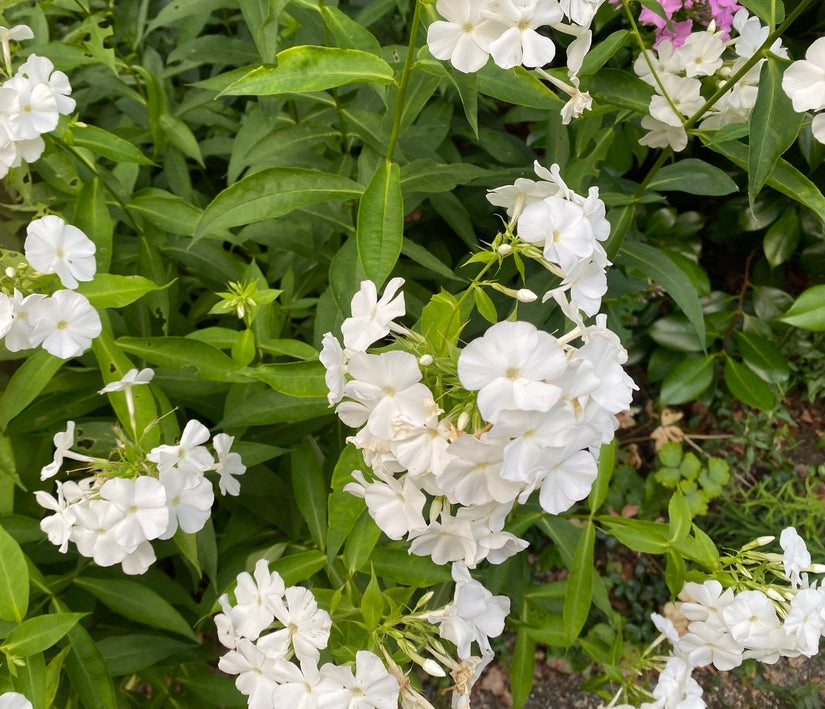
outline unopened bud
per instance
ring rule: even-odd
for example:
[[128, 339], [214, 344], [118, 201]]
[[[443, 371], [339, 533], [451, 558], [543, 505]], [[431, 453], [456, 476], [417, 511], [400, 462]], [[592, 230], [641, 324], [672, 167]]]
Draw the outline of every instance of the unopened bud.
[[470, 419], [470, 414], [464, 410], [459, 416], [456, 425], [457, 430], [462, 431], [465, 429], [468, 424]]
[[517, 291], [516, 295], [516, 299], [521, 302], [526, 303], [534, 302], [537, 298], [536, 293], [526, 288], [522, 288]]
[[771, 535], [764, 535], [766, 536], [761, 536], [754, 540], [754, 544], [757, 546], [764, 546], [774, 541], [776, 537]]
[[825, 574], [825, 565], [821, 564], [813, 564], [805, 569], [815, 574]]
[[434, 660], [430, 658], [428, 658], [419, 663], [423, 670], [433, 677], [445, 677], [446, 673], [442, 667]]
[[5, 268], [5, 275], [10, 278], [14, 278], [16, 275], [16, 269], [10, 266]]
[[419, 362], [420, 366], [425, 367], [429, 366], [433, 363], [434, 359], [431, 354], [424, 354], [419, 358]]
[[508, 255], [512, 250], [512, 246], [508, 244], [501, 244], [496, 249], [498, 254], [502, 256]]
[[769, 598], [776, 601], [783, 602], [785, 601], [785, 597], [773, 588], [769, 588], [765, 591], [765, 595]]

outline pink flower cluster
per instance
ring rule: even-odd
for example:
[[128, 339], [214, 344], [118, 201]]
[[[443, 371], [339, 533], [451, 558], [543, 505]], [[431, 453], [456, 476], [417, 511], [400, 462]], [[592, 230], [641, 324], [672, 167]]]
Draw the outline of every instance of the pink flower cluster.
[[[694, 23], [706, 28], [713, 21], [717, 29], [721, 31], [724, 40], [728, 40], [735, 12], [742, 8], [733, 0], [658, 0], [668, 20], [646, 7], [642, 8], [639, 18], [641, 22], [656, 25], [656, 40], [654, 47], [658, 47], [663, 40], [670, 40], [674, 48], [681, 46], [694, 29]], [[674, 19], [674, 17], [683, 17], [686, 19]]]

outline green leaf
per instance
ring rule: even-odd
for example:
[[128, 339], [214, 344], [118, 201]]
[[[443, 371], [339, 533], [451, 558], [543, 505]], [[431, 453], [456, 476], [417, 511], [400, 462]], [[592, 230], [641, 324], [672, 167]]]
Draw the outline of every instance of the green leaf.
[[310, 443], [304, 443], [293, 449], [291, 456], [291, 478], [297, 507], [308, 526], [311, 535], [316, 544], [323, 550], [324, 546], [327, 526], [326, 505], [328, 486], [318, 461], [315, 451]]
[[662, 383], [660, 394], [660, 403], [668, 405], [680, 405], [696, 400], [710, 387], [714, 378], [714, 357], [697, 357], [683, 360], [667, 373]]
[[510, 682], [513, 699], [513, 709], [520, 709], [526, 702], [532, 688], [534, 680], [535, 662], [536, 641], [528, 635], [528, 628], [520, 628], [516, 636], [510, 672]]
[[325, 554], [319, 550], [313, 550], [279, 558], [270, 564], [270, 569], [280, 574], [286, 586], [293, 586], [308, 581], [312, 575], [323, 568], [326, 563]]
[[453, 190], [458, 184], [465, 184], [477, 178], [488, 175], [489, 171], [468, 163], [441, 163], [427, 158], [413, 161], [400, 168], [400, 184], [403, 192], [434, 193]]
[[28, 608], [29, 596], [29, 575], [25, 557], [17, 542], [10, 536], [3, 526], [0, 526], [0, 620], [21, 622], [25, 616]]
[[634, 550], [642, 553], [661, 554], [665, 552], [668, 547], [669, 530], [666, 524], [633, 519], [628, 519], [617, 517], [600, 517], [599, 521], [607, 533], [615, 537], [623, 544]]
[[588, 499], [588, 504], [591, 515], [595, 514], [601, 506], [607, 495], [614, 468], [615, 460], [615, 438], [611, 443], [602, 445], [600, 449], [598, 460], [598, 476], [591, 489]]
[[587, 521], [578, 540], [571, 567], [564, 601], [563, 619], [567, 643], [571, 646], [578, 636], [586, 621], [591, 605], [594, 569], [593, 558], [595, 538], [595, 527], [592, 521]]
[[668, 441], [662, 445], [662, 446], [658, 453], [658, 457], [661, 464], [667, 467], [675, 468], [679, 466], [683, 457], [683, 451], [680, 443], [676, 441]]
[[350, 574], [360, 570], [373, 558], [373, 553], [376, 544], [381, 535], [381, 531], [377, 526], [365, 508], [361, 514], [352, 529], [351, 533], [346, 540], [342, 557], [343, 562]]
[[381, 590], [373, 569], [370, 581], [362, 596], [360, 608], [362, 616], [368, 632], [378, 627], [384, 612], [384, 595]]
[[337, 7], [321, 4], [320, 11], [325, 25], [332, 33], [338, 45], [343, 49], [354, 49], [380, 56], [381, 52], [381, 45], [374, 35], [358, 22], [351, 18]]
[[325, 397], [329, 391], [325, 381], [325, 367], [317, 361], [260, 365], [256, 367], [243, 369], [239, 372], [267, 383], [274, 390], [293, 397]]
[[397, 164], [384, 161], [380, 163], [359, 203], [357, 222], [356, 237], [359, 259], [367, 279], [372, 280], [379, 289], [394, 267], [401, 252], [404, 224], [403, 202], [400, 183], [400, 171]]
[[423, 588], [440, 583], [448, 582], [452, 579], [449, 567], [438, 566], [428, 557], [421, 557], [409, 554], [405, 549], [373, 548], [370, 558], [377, 576], [384, 577], [401, 584]]
[[196, 239], [214, 234], [221, 238], [222, 231], [228, 228], [283, 216], [300, 207], [340, 199], [348, 200], [360, 198], [363, 192], [362, 187], [348, 178], [333, 174], [302, 168], [273, 167], [247, 176], [220, 192], [204, 211], [194, 231]]
[[[825, 197], [815, 184], [784, 159], [780, 158], [767, 180], [766, 184], [812, 210], [819, 218], [825, 211]], [[748, 170], [748, 147], [735, 139], [724, 143], [706, 143], [710, 148], [726, 157], [743, 170]]]
[[686, 274], [670, 259], [658, 249], [642, 243], [625, 241], [618, 253], [621, 261], [639, 270], [663, 288], [683, 311], [695, 329], [700, 342], [704, 345], [706, 335], [704, 317], [698, 295]]
[[87, 297], [92, 306], [96, 308], [121, 308], [134, 302], [150, 292], [165, 288], [144, 277], [136, 275], [125, 276], [106, 273], [98, 273], [92, 281], [80, 283], [76, 291]]
[[159, 117], [159, 125], [165, 139], [187, 157], [195, 161], [202, 167], [204, 167], [203, 157], [197, 140], [189, 127], [179, 118], [165, 111]]
[[787, 209], [767, 231], [763, 240], [763, 249], [767, 260], [771, 268], [775, 268], [790, 259], [796, 248], [800, 238], [800, 221], [796, 209]]
[[197, 639], [188, 622], [158, 593], [137, 582], [117, 579], [102, 579], [79, 577], [74, 580], [74, 584], [93, 595], [111, 610], [119, 615], [134, 621], [179, 634], [196, 641]]
[[391, 66], [382, 59], [370, 53], [358, 50], [316, 46], [296, 46], [279, 52], [276, 57], [276, 66], [266, 65], [256, 68], [224, 89], [219, 95], [256, 95], [260, 96], [287, 93], [319, 91], [357, 82], [389, 84], [394, 83], [394, 73]]
[[729, 194], [737, 191], [737, 185], [724, 171], [703, 161], [692, 158], [687, 158], [661, 168], [649, 184], [649, 189], [661, 191], [680, 191], [692, 194], [714, 196]]
[[17, 666], [16, 671], [17, 675], [14, 681], [14, 689], [31, 702], [33, 709], [47, 709], [52, 703], [47, 697], [47, 678], [45, 662], [42, 653], [36, 653], [27, 656], [23, 662], [22, 666]]
[[473, 288], [474, 302], [479, 313], [489, 322], [494, 324], [498, 322], [498, 315], [494, 303], [488, 294], [484, 291], [482, 286], [477, 286]]
[[440, 293], [433, 295], [422, 311], [420, 326], [422, 335], [438, 355], [445, 356], [449, 354], [451, 347], [457, 344], [462, 325], [462, 318], [459, 312], [458, 302], [452, 294], [442, 289]]
[[747, 405], [765, 411], [771, 411], [775, 405], [775, 400], [773, 392], [765, 382], [747, 366], [728, 357], [726, 360], [723, 373], [726, 386], [733, 395]]
[[670, 540], [675, 542], [684, 538], [690, 533], [691, 525], [691, 515], [689, 506], [683, 494], [677, 489], [671, 497], [668, 507], [668, 511], [670, 534]]
[[587, 90], [600, 101], [604, 101], [618, 106], [628, 108], [643, 114], [648, 112], [650, 100], [654, 93], [654, 89], [642, 80], [624, 70], [609, 68], [602, 68], [596, 74], [586, 77], [582, 84], [582, 90]]
[[722, 459], [711, 457], [708, 462], [708, 469], [700, 474], [698, 479], [699, 483], [706, 494], [711, 497], [715, 497], [721, 494], [724, 486], [728, 481], [730, 474], [728, 463]]
[[224, 417], [217, 425], [218, 429], [239, 428], [284, 423], [294, 423], [327, 415], [331, 417], [333, 413], [326, 398], [302, 398], [294, 397], [271, 390], [254, 395], [243, 402], [243, 406], [231, 406], [224, 413]]
[[[784, 315], [776, 320], [809, 331], [820, 332], [825, 330], [825, 285], [818, 285], [807, 289], [798, 297]], [[0, 410], [2, 410], [2, 402], [0, 402]]]
[[580, 77], [588, 76], [596, 72], [620, 49], [627, 43], [628, 38], [632, 36], [628, 30], [622, 29], [614, 32], [599, 42], [589, 51], [585, 57], [578, 75]]
[[158, 337], [150, 338], [122, 337], [115, 342], [124, 351], [138, 356], [157, 366], [187, 373], [212, 381], [223, 382], [243, 382], [247, 380], [236, 373], [237, 368], [232, 359], [219, 350], [205, 343], [183, 337]]
[[[72, 143], [76, 147], [86, 148], [99, 155], [119, 163], [133, 163], [145, 165], [154, 165], [153, 161], [148, 158], [132, 143], [114, 134], [95, 126], [74, 124], [71, 128]], [[100, 180], [96, 176], [95, 180]]]
[[187, 236], [192, 236], [195, 227], [202, 215], [202, 211], [193, 205], [168, 191], [154, 188], [146, 188], [136, 193], [127, 205], [127, 210], [145, 219], [151, 224], [167, 232]]
[[190, 644], [164, 636], [151, 634], [131, 633], [127, 635], [111, 636], [98, 641], [97, 645], [109, 671], [113, 677], [132, 674], [156, 664], [161, 664], [166, 658], [175, 653], [192, 647]]
[[424, 247], [417, 244], [409, 239], [403, 239], [401, 253], [408, 258], [431, 271], [436, 275], [452, 280], [459, 281], [463, 281], [454, 272], [437, 257]]
[[45, 651], [51, 647], [67, 634], [70, 629], [86, 614], [80, 613], [53, 613], [33, 617], [22, 622], [7, 635], [1, 647], [6, 652], [20, 657], [24, 657]]
[[93, 242], [96, 248], [95, 257], [97, 265], [98, 277], [109, 269], [112, 253], [113, 222], [106, 203], [106, 196], [102, 181], [98, 176], [84, 182], [76, 202], [73, 217], [73, 225], [85, 233]]
[[[748, 9], [762, 20], [766, 24], [770, 25], [772, 21], [776, 24], [782, 23], [785, 18], [784, 6], [782, 0], [741, 0], [741, 5]], [[774, 15], [772, 19], [772, 8]]]
[[533, 108], [559, 111], [563, 106], [565, 101], [559, 98], [551, 89], [521, 66], [506, 70], [502, 70], [489, 61], [486, 66], [476, 73], [478, 92], [507, 103]]
[[[110, 709], [117, 706], [117, 700], [111, 676], [96, 645], [88, 633], [81, 625], [77, 624], [66, 635], [71, 651], [66, 657], [64, 664], [65, 670], [74, 691], [85, 709]], [[68, 608], [57, 599], [53, 599], [52, 604], [58, 612], [68, 612]]]
[[761, 69], [756, 102], [750, 114], [749, 121], [750, 134], [748, 160], [748, 194], [750, 207], [773, 171], [780, 156], [795, 142], [805, 115], [795, 112], [789, 97], [782, 88], [782, 81], [785, 62], [769, 57]]
[[327, 531], [326, 538], [328, 561], [331, 561], [338, 552], [353, 529], [364, 509], [364, 503], [355, 496], [341, 490], [334, 490], [329, 495], [327, 504], [328, 510], [329, 527]]
[[787, 380], [790, 374], [790, 370], [784, 356], [778, 348], [769, 340], [752, 332], [738, 331], [736, 335], [736, 343], [744, 362], [757, 374], [766, 381], [773, 384], [777, 384]]
[[40, 393], [56, 373], [65, 361], [48, 353], [42, 349], [36, 349], [14, 373], [6, 385], [0, 403], [0, 429], [5, 429], [10, 421], [27, 407]]
[[684, 585], [686, 568], [684, 560], [678, 552], [673, 550], [668, 550], [666, 558], [665, 581], [672, 596], [675, 597], [682, 591]]

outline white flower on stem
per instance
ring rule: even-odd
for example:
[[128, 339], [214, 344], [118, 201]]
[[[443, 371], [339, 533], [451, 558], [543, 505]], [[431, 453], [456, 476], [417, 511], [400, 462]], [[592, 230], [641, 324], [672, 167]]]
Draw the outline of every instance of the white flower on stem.
[[214, 493], [212, 485], [201, 474], [196, 475], [178, 467], [171, 467], [160, 473], [160, 481], [165, 489], [169, 515], [166, 529], [158, 538], [163, 539], [170, 539], [179, 527], [184, 533], [193, 534], [203, 528], [211, 513], [211, 508], [214, 501]]
[[218, 461], [214, 468], [219, 476], [219, 488], [222, 495], [238, 496], [240, 491], [240, 483], [235, 478], [244, 474], [247, 468], [243, 463], [240, 454], [230, 451], [231, 446], [234, 441], [234, 437], [224, 433], [219, 433], [212, 439], [212, 444], [218, 457]]
[[[558, 31], [565, 33], [574, 37], [573, 41], [567, 46], [566, 53], [566, 62], [568, 69], [568, 76], [574, 84], [577, 90], [579, 84], [577, 76], [583, 64], [584, 59], [592, 44], [592, 32], [588, 27], [558, 23], [553, 23], [552, 27]], [[589, 103], [587, 108], [590, 108]]]
[[41, 469], [41, 480], [45, 480], [55, 475], [59, 470], [62, 464], [64, 457], [70, 459], [82, 462], [93, 462], [95, 458], [69, 450], [74, 445], [75, 423], [72, 421], [67, 421], [67, 427], [65, 432], [59, 432], [53, 436], [53, 442], [55, 449], [52, 463], [45, 466]]
[[300, 668], [291, 662], [277, 661], [274, 676], [278, 683], [272, 693], [270, 709], [284, 707], [292, 709], [337, 709], [344, 706], [345, 696], [339, 683], [332, 677], [322, 675], [315, 664], [302, 662]]
[[[22, 694], [15, 692], [5, 692], [0, 697], [0, 709], [33, 709], [32, 703]], [[16, 26], [19, 27], [26, 27], [24, 26]], [[1, 30], [6, 28], [0, 28]]]
[[489, 44], [489, 51], [495, 62], [499, 67], [506, 69], [521, 65], [532, 67], [544, 66], [552, 61], [555, 54], [555, 45], [551, 39], [535, 31], [538, 27], [558, 23], [564, 17], [557, 0], [501, 0], [487, 9], [484, 15], [493, 21], [506, 27], [499, 37]]
[[582, 206], [568, 200], [557, 197], [549, 197], [542, 201], [533, 203], [525, 207], [518, 221], [518, 236], [528, 242], [543, 246], [544, 258], [552, 263], [557, 264], [566, 272], [572, 270], [578, 262], [591, 256], [594, 250], [595, 238], [591, 222], [585, 216]]
[[825, 597], [821, 590], [803, 589], [798, 592], [791, 601], [791, 606], [784, 622], [784, 630], [791, 640], [795, 650], [808, 657], [812, 657], [819, 653], [819, 638], [825, 633]]
[[330, 331], [323, 335], [322, 344], [322, 349], [319, 356], [319, 360], [325, 366], [325, 382], [329, 391], [327, 396], [330, 407], [341, 401], [346, 381], [347, 363], [348, 358], [337, 339]]
[[428, 621], [438, 625], [441, 637], [455, 644], [459, 658], [464, 659], [471, 657], [471, 643], [476, 642], [483, 652], [492, 653], [488, 638], [499, 636], [503, 631], [505, 618], [510, 610], [510, 599], [504, 596], [495, 596], [479, 582], [472, 578], [467, 568], [463, 563], [457, 562], [452, 565], [452, 575], [456, 585], [453, 602], [449, 604], [440, 612], [430, 614]]
[[345, 485], [343, 489], [351, 494], [365, 499], [369, 513], [378, 526], [389, 538], [397, 540], [409, 533], [422, 532], [427, 526], [422, 513], [426, 498], [414, 481], [414, 476], [406, 475], [401, 481], [389, 476], [378, 476], [374, 482], [368, 482], [361, 471], [355, 470], [351, 476], [358, 482]]
[[687, 133], [681, 123], [677, 126], [673, 126], [667, 123], [658, 120], [651, 116], [647, 115], [642, 117], [641, 122], [641, 127], [648, 131], [643, 137], [639, 139], [639, 144], [654, 148], [661, 148], [670, 147], [677, 152], [684, 150], [687, 145], [688, 139]]
[[37, 83], [18, 75], [6, 81], [0, 88], [0, 99], [3, 105], [2, 112], [5, 116], [14, 135], [17, 140], [30, 140], [52, 131], [58, 126], [59, 114], [53, 93], [47, 85]]
[[356, 652], [355, 673], [348, 667], [342, 667], [326, 664], [321, 669], [321, 675], [334, 680], [344, 690], [343, 694], [329, 692], [324, 696], [318, 696], [318, 709], [345, 707], [349, 709], [396, 709], [398, 705], [398, 697], [400, 689], [398, 681], [387, 669], [378, 656], [371, 652], [360, 650]]
[[405, 304], [403, 292], [396, 294], [404, 283], [404, 278], [397, 277], [389, 281], [380, 299], [378, 299], [375, 283], [368, 280], [362, 281], [359, 290], [353, 297], [351, 303], [351, 317], [344, 320], [341, 329], [345, 347], [350, 350], [363, 352], [373, 343], [389, 334], [394, 325], [392, 319], [405, 315]]
[[526, 548], [529, 544], [525, 541], [508, 532], [503, 531], [506, 518], [512, 508], [514, 500], [505, 504], [491, 503], [470, 507], [461, 507], [456, 514], [456, 519], [469, 522], [476, 545], [476, 553], [471, 561], [465, 561], [467, 565], [473, 568], [483, 560], [487, 560], [493, 564], [499, 564]]
[[399, 463], [405, 467], [411, 475], [418, 476], [431, 472], [438, 478], [449, 458], [447, 452], [450, 434], [450, 425], [448, 419], [438, 419], [439, 409], [435, 409], [423, 423], [406, 419], [400, 416], [395, 418], [392, 423], [393, 433], [391, 448]]
[[232, 608], [227, 594], [223, 594], [217, 599], [223, 613], [214, 615], [213, 620], [217, 629], [217, 636], [220, 643], [225, 647], [234, 650], [241, 635], [237, 630], [232, 619]]
[[102, 389], [98, 391], [98, 394], [103, 394], [117, 392], [121, 391], [126, 392], [130, 392], [132, 388], [136, 386], [150, 383], [154, 376], [154, 371], [150, 368], [145, 368], [139, 371], [135, 368], [130, 370], [119, 380], [113, 381], [105, 385]]
[[355, 352], [348, 363], [349, 374], [354, 378], [345, 385], [345, 395], [364, 405], [369, 411], [366, 427], [374, 435], [389, 441], [393, 435], [392, 420], [401, 415], [412, 421], [424, 423], [428, 417], [428, 404], [433, 398], [429, 389], [420, 382], [422, 375], [415, 356], [407, 352], [394, 350], [377, 355]]
[[581, 116], [587, 110], [591, 110], [592, 104], [592, 98], [588, 91], [580, 91], [579, 86], [579, 80], [576, 76], [571, 79], [570, 90], [565, 92], [571, 97], [560, 111], [563, 125], [569, 125], [572, 120]]
[[653, 697], [659, 701], [649, 706], [654, 707], [680, 709], [699, 709], [705, 705], [701, 700], [703, 691], [700, 685], [691, 677], [692, 667], [685, 660], [673, 654], [667, 660], [665, 668], [660, 674], [657, 685], [653, 692]]
[[[769, 35], [770, 29], [762, 24], [757, 16], [749, 16], [748, 10], [742, 8], [734, 15], [733, 27], [738, 31], [739, 35], [734, 45], [734, 50], [739, 57], [750, 58], [759, 50]], [[777, 39], [770, 48], [770, 52], [777, 56], [788, 59], [787, 50], [781, 46], [781, 39]]]
[[74, 508], [76, 521], [71, 531], [71, 540], [74, 541], [80, 554], [93, 559], [96, 564], [104, 567], [121, 563], [134, 548], [126, 548], [120, 542], [114, 528], [123, 519], [123, 514], [116, 506], [105, 500], [92, 500], [86, 505], [79, 505]]
[[254, 640], [274, 621], [274, 608], [281, 603], [285, 588], [283, 580], [277, 572], [270, 572], [267, 559], [259, 559], [256, 563], [253, 576], [244, 571], [237, 576], [237, 583], [235, 591], [236, 605], [230, 610], [229, 615], [237, 635]]
[[567, 365], [567, 360], [562, 349], [550, 334], [540, 331], [531, 323], [504, 321], [491, 326], [483, 336], [472, 341], [461, 352], [458, 362], [458, 376], [465, 389], [478, 392], [478, 408], [485, 420], [495, 423], [498, 412], [508, 409], [547, 411], [561, 397], [561, 389], [552, 382], [563, 373]]
[[464, 435], [455, 440], [448, 448], [451, 459], [438, 479], [438, 485], [447, 495], [449, 500], [465, 506], [480, 505], [491, 502], [506, 503], [513, 501], [518, 495], [522, 486], [501, 476], [504, 451], [504, 443], [496, 440], [489, 441], [476, 439], [474, 436]]
[[[701, 108], [705, 102], [700, 92], [702, 83], [697, 79], [668, 74], [659, 77], [666, 96], [658, 93], [651, 98], [649, 110], [650, 116], [673, 127], [683, 127], [683, 120], [680, 116], [690, 116]], [[661, 90], [657, 83], [655, 87], [657, 92]]]
[[12, 307], [12, 322], [5, 338], [5, 345], [8, 350], [14, 352], [35, 346], [31, 341], [33, 326], [28, 316], [36, 304], [47, 297], [43, 294], [33, 293], [25, 297], [15, 288], [13, 294], [10, 299]]
[[565, 449], [548, 449], [545, 458], [535, 472], [535, 482], [523, 492], [520, 500], [525, 500], [530, 490], [540, 486], [539, 501], [542, 508], [552, 514], [558, 514], [570, 508], [574, 503], [587, 497], [598, 474], [597, 461], [589, 451], [577, 451], [571, 454]]
[[430, 556], [435, 564], [440, 565], [451, 562], [462, 561], [474, 567], [478, 549], [477, 543], [474, 537], [472, 525], [468, 520], [450, 516], [447, 512], [442, 512], [440, 517], [441, 521], [431, 521], [423, 531], [410, 534], [411, 542], [408, 553], [420, 556]]
[[798, 534], [794, 527], [788, 527], [782, 530], [780, 537], [780, 545], [783, 550], [783, 564], [786, 576], [791, 582], [793, 588], [798, 588], [801, 580], [800, 574], [803, 569], [807, 569], [811, 564], [811, 557], [804, 540]]
[[237, 689], [243, 694], [249, 697], [248, 703], [249, 709], [273, 709], [273, 702], [272, 695], [278, 685], [277, 674], [278, 665], [276, 660], [271, 659], [248, 639], [242, 638], [237, 642], [237, 648], [228, 652], [218, 660], [218, 668], [227, 674], [238, 675], [235, 681]]
[[0, 292], [0, 338], [3, 338], [10, 330], [14, 321], [14, 300], [4, 293]]
[[64, 359], [79, 356], [89, 348], [92, 342], [102, 331], [100, 316], [85, 296], [70, 290], [59, 290], [50, 297], [36, 301], [26, 315], [32, 327], [29, 341], [31, 346], [40, 345], [51, 354]]
[[813, 117], [811, 125], [811, 130], [814, 138], [819, 142], [825, 144], [825, 113], [819, 113]]
[[566, 16], [578, 25], [584, 27], [588, 27], [591, 23], [598, 9], [606, 0], [560, 0], [561, 6]]
[[121, 567], [124, 573], [128, 575], [139, 575], [143, 574], [149, 569], [156, 559], [154, 549], [149, 541], [143, 541], [132, 551], [128, 553], [121, 563]]
[[745, 647], [754, 648], [764, 648], [768, 646], [774, 636], [774, 632], [780, 628], [780, 622], [773, 603], [763, 592], [756, 590], [748, 590], [735, 595], [734, 601], [723, 610], [722, 616], [734, 639]]
[[437, 59], [450, 61], [455, 68], [464, 73], [472, 73], [482, 68], [487, 62], [491, 42], [498, 38], [505, 28], [498, 23], [486, 18], [483, 14], [487, 0], [437, 0], [436, 7], [438, 12], [446, 21], [437, 20], [428, 27], [427, 45], [432, 55]]
[[742, 645], [736, 641], [730, 633], [712, 624], [702, 621], [694, 621], [689, 624], [689, 632], [678, 639], [678, 649], [687, 656], [688, 662], [694, 667], [702, 667], [712, 664], [718, 671], [728, 671], [741, 665], [743, 659], [742, 654], [744, 649]]
[[76, 103], [70, 96], [72, 90], [67, 75], [61, 71], [55, 71], [53, 63], [47, 58], [31, 54], [25, 63], [18, 68], [17, 75], [22, 76], [37, 84], [44, 85], [51, 91], [55, 101], [57, 109], [60, 114], [68, 115], [74, 111]]
[[676, 55], [671, 41], [667, 39], [659, 44], [657, 50], [648, 50], [639, 54], [634, 63], [633, 68], [638, 77], [655, 88], [659, 87], [653, 72], [660, 77], [666, 74], [675, 75], [681, 71], [681, 64]]
[[32, 29], [28, 26], [21, 23], [10, 28], [0, 26], [0, 43], [2, 46], [4, 65], [7, 73], [11, 74], [11, 66], [10, 41], [20, 41], [35, 38]]
[[702, 584], [687, 581], [680, 595], [680, 598], [689, 598], [680, 605], [680, 611], [690, 621], [706, 622], [719, 629], [726, 629], [727, 625], [722, 616], [724, 609], [732, 603], [735, 597], [732, 589], [726, 589], [715, 579], [705, 580]]
[[110, 501], [122, 514], [123, 518], [114, 529], [120, 544], [128, 548], [135, 548], [144, 541], [156, 539], [166, 530], [169, 520], [165, 487], [156, 479], [149, 476], [141, 476], [134, 480], [119, 478], [111, 478], [100, 487], [100, 498]]
[[54, 512], [54, 514], [43, 518], [40, 523], [41, 530], [46, 533], [51, 543], [59, 547], [60, 553], [66, 553], [67, 551], [72, 527], [76, 518], [70, 503], [62, 493], [63, 482], [57, 481], [57, 498], [41, 490], [35, 491], [36, 500], [39, 505]]
[[725, 49], [725, 44], [718, 34], [713, 34], [707, 31], [690, 33], [683, 44], [674, 51], [675, 57], [688, 77], [705, 76], [711, 76], [722, 66], [723, 62], [721, 56]]
[[288, 638], [296, 656], [303, 666], [317, 666], [321, 650], [327, 647], [331, 626], [331, 618], [325, 610], [318, 608], [317, 602], [311, 591], [299, 586], [285, 588], [283, 602], [271, 604], [275, 618], [285, 627], [270, 634], [273, 638]]
[[176, 467], [200, 481], [204, 472], [214, 467], [215, 463], [214, 459], [206, 447], [201, 445], [210, 439], [209, 430], [202, 424], [196, 420], [189, 420], [183, 431], [178, 445], [163, 445], [153, 448], [146, 456], [149, 461], [156, 463], [160, 475]]

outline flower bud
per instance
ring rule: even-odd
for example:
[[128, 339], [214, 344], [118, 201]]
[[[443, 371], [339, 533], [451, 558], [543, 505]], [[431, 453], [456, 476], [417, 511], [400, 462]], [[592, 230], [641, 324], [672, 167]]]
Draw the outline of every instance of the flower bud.
[[424, 354], [419, 358], [419, 362], [420, 366], [425, 367], [429, 366], [433, 363], [434, 359], [431, 354]]
[[785, 601], [785, 597], [773, 588], [769, 588], [765, 591], [765, 595], [769, 598], [776, 601], [783, 602]]
[[10, 278], [14, 278], [16, 275], [16, 269], [10, 266], [5, 268], [5, 275]]
[[526, 303], [534, 302], [537, 298], [537, 295], [531, 290], [526, 288], [522, 288], [517, 291], [516, 295], [516, 299], [521, 302]]
[[512, 246], [508, 244], [501, 244], [496, 248], [498, 255], [505, 256], [512, 252]]
[[468, 424], [470, 419], [470, 414], [464, 410], [459, 416], [456, 425], [457, 430], [462, 431], [465, 429]]
[[423, 670], [433, 677], [445, 677], [446, 673], [436, 661], [430, 658], [428, 658], [419, 663]]

